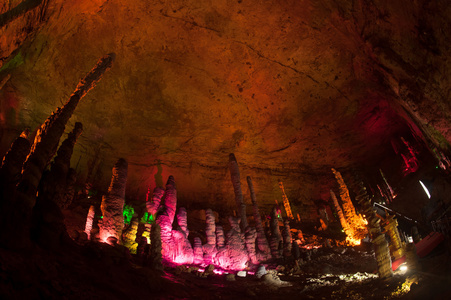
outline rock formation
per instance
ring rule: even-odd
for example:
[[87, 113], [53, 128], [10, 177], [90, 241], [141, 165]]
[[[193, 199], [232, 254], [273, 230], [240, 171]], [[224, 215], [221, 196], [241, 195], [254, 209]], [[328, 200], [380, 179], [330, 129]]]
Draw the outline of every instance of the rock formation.
[[213, 212], [210, 208], [205, 211], [206, 217], [206, 230], [205, 230], [207, 242], [203, 247], [203, 255], [204, 263], [208, 264], [208, 265], [212, 263], [213, 259], [216, 254], [217, 250], [216, 245], [216, 232], [215, 217]]
[[114, 237], [120, 242], [124, 224], [123, 209], [125, 201], [125, 190], [127, 179], [128, 163], [123, 159], [119, 159], [114, 166], [112, 170], [112, 176], [111, 183], [108, 190], [108, 193], [102, 197], [101, 209], [103, 218], [101, 226], [99, 226], [100, 241], [107, 242], [109, 237]]
[[160, 188], [161, 187], [156, 187], [153, 191], [153, 193], [149, 192], [151, 191], [149, 190], [146, 197], [146, 205], [147, 211], [150, 215], [155, 216], [160, 206], [161, 201], [164, 194], [164, 189]]
[[257, 236], [256, 229], [253, 227], [248, 226], [246, 229], [245, 234], [245, 243], [249, 258], [250, 262], [256, 266], [259, 262], [256, 251], [256, 240]]
[[238, 215], [241, 219], [241, 229], [243, 232], [248, 225], [246, 213], [246, 206], [243, 200], [243, 195], [241, 190], [241, 186], [239, 169], [235, 155], [232, 152], [229, 156], [229, 169], [234, 190], [235, 196], [235, 200], [236, 202]]
[[91, 231], [93, 226], [93, 222], [95, 215], [95, 209], [94, 205], [91, 205], [88, 212], [86, 221], [84, 233], [85, 232], [87, 236], [88, 241], [89, 240], [91, 240]]
[[278, 208], [274, 207], [271, 213], [270, 227], [271, 233], [270, 242], [270, 246], [272, 257], [276, 259], [280, 258], [282, 253], [280, 247], [282, 243], [282, 237], [280, 232], [278, 216], [277, 215], [277, 209]]
[[386, 240], [384, 235], [381, 230], [380, 224], [380, 220], [377, 216], [370, 199], [367, 193], [365, 188], [361, 182], [359, 185], [360, 188], [356, 197], [356, 199], [361, 206], [364, 212], [367, 217], [368, 223], [368, 231], [373, 243], [378, 270], [379, 277], [383, 279], [388, 278], [393, 276], [392, 265], [388, 244]]
[[226, 237], [226, 243], [225, 247], [219, 249], [214, 259], [214, 263], [222, 268], [230, 270], [243, 270], [246, 266], [249, 257], [245, 246], [244, 235], [241, 231], [240, 226], [241, 218], [236, 218], [231, 216], [228, 218], [231, 228]]
[[291, 231], [290, 227], [289, 220], [285, 220], [284, 222], [284, 226], [282, 234], [283, 238], [283, 254], [284, 258], [287, 258], [291, 256], [292, 248], [292, 238]]
[[128, 248], [131, 254], [136, 254], [137, 252], [138, 243], [136, 241], [136, 237], [138, 229], [139, 221], [135, 218], [133, 218], [130, 225], [126, 231], [122, 234], [122, 242], [124, 246]]
[[264, 261], [270, 258], [271, 254], [270, 248], [266, 236], [263, 226], [255, 193], [251, 177], [247, 176], [247, 181], [253, 206], [253, 216], [254, 218], [257, 237], [256, 243], [257, 245], [257, 256], [259, 261]]

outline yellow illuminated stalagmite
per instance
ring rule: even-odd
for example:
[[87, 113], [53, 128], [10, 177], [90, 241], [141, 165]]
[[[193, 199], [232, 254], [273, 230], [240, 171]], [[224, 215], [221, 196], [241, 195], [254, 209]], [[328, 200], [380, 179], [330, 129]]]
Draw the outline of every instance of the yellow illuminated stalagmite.
[[279, 186], [282, 191], [282, 195], [284, 207], [288, 218], [290, 219], [294, 219], [291, 209], [289, 201], [284, 190], [284, 187], [282, 181], [279, 180]]
[[349, 192], [345, 183], [340, 173], [332, 168], [332, 170], [339, 185], [339, 191], [343, 206], [344, 218], [345, 216], [349, 228], [347, 236], [347, 240], [349, 244], [354, 245], [359, 245], [361, 240], [368, 234], [367, 226], [367, 222], [361, 215], [356, 213], [355, 209], [350, 197]]
[[398, 229], [398, 223], [396, 219], [395, 220], [394, 215], [388, 215], [385, 221], [386, 224], [384, 226], [385, 231], [387, 232], [390, 237], [391, 241], [390, 250], [395, 260], [401, 258], [405, 253], [405, 246], [401, 240], [400, 235]]
[[340, 222], [346, 235], [346, 240], [347, 244], [353, 246], [361, 244], [359, 239], [358, 241], [353, 238], [354, 236], [354, 232], [352, 228], [349, 225], [346, 219], [335, 195], [333, 191], [331, 190], [330, 189], [330, 194], [335, 206], [335, 208], [339, 217]]

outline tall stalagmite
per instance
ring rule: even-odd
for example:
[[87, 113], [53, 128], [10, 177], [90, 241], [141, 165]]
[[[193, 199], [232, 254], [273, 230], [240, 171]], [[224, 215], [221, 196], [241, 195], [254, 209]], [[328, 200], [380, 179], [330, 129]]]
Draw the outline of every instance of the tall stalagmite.
[[332, 199], [340, 221], [342, 227], [347, 237], [347, 243], [353, 245], [352, 241], [353, 231], [348, 224], [346, 219], [336, 197], [334, 192], [330, 189], [330, 194]]
[[245, 234], [245, 243], [246, 247], [249, 257], [250, 261], [255, 265], [259, 264], [259, 261], [257, 257], [256, 249], [255, 245], [257, 236], [256, 229], [253, 227], [248, 226], [246, 229]]
[[239, 168], [237, 162], [235, 155], [232, 152], [229, 156], [229, 170], [231, 175], [231, 179], [234, 189], [236, 205], [237, 205], [238, 215], [241, 219], [241, 229], [243, 233], [248, 224], [246, 214], [246, 206], [243, 200], [243, 196], [241, 188]]
[[282, 237], [280, 232], [278, 216], [276, 207], [274, 207], [271, 213], [270, 230], [271, 230], [270, 245], [271, 253], [273, 258], [277, 258], [276, 259], [281, 257], [280, 246], [282, 242]]
[[28, 231], [31, 225], [31, 220], [32, 210], [36, 202], [36, 194], [40, 180], [45, 169], [54, 155], [58, 145], [61, 136], [65, 130], [65, 126], [82, 97], [97, 84], [103, 75], [112, 65], [115, 55], [110, 54], [101, 58], [93, 69], [82, 79], [66, 104], [51, 115], [39, 129], [37, 133], [29, 154], [22, 168], [22, 176], [17, 186], [17, 193], [14, 198], [14, 207], [7, 215], [4, 222], [15, 229], [13, 230], [3, 231], [0, 239], [12, 247], [24, 247], [29, 245]]
[[146, 197], [146, 205], [147, 211], [150, 215], [155, 216], [160, 206], [161, 201], [164, 194], [164, 189], [160, 187], [156, 187], [153, 191], [153, 193], [149, 192], [151, 191], [149, 190]]
[[207, 242], [204, 246], [203, 244], [204, 262], [207, 264], [211, 264], [214, 256], [215, 256], [217, 251], [216, 246], [216, 232], [215, 217], [213, 212], [211, 209], [207, 209], [206, 212], [206, 230], [205, 230]]
[[91, 240], [91, 231], [93, 226], [93, 222], [95, 215], [95, 209], [94, 205], [91, 205], [89, 209], [86, 221], [84, 233], [85, 232], [87, 236], [88, 241], [89, 240]]
[[106, 242], [111, 235], [113, 237], [120, 241], [123, 227], [124, 226], [123, 209], [125, 201], [125, 191], [127, 179], [128, 164], [125, 159], [120, 158], [113, 167], [111, 183], [107, 195], [102, 196], [101, 208], [103, 219], [99, 232], [101, 241]]
[[287, 258], [291, 256], [292, 246], [292, 238], [290, 226], [288, 220], [285, 220], [284, 223], [284, 228], [282, 233], [283, 239], [283, 255], [286, 259]]
[[362, 183], [359, 183], [359, 187], [358, 194], [356, 197], [356, 199], [361, 206], [368, 220], [368, 230], [373, 243], [376, 259], [379, 277], [385, 279], [393, 276], [392, 265], [388, 244], [383, 233], [382, 233], [380, 225], [380, 218], [377, 217], [376, 212], [368, 195], [365, 188]]
[[339, 185], [340, 198], [341, 198], [343, 205], [343, 209], [344, 215], [346, 219], [350, 229], [352, 229], [352, 239], [357, 246], [360, 242], [368, 233], [366, 226], [367, 224], [366, 220], [359, 214], [356, 213], [355, 209], [350, 197], [349, 192], [343, 178], [339, 172], [332, 168], [332, 170]]
[[270, 249], [263, 226], [257, 202], [256, 196], [251, 177], [247, 176], [247, 181], [250, 193], [251, 200], [253, 205], [253, 214], [257, 236], [257, 255], [260, 261], [263, 261], [269, 259], [271, 255]]

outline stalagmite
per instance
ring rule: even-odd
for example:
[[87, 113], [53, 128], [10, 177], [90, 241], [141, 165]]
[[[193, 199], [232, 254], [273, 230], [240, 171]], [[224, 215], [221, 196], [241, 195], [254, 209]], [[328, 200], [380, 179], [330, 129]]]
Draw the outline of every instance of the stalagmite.
[[238, 215], [241, 219], [241, 229], [243, 232], [248, 225], [246, 213], [246, 206], [243, 200], [243, 197], [241, 189], [240, 176], [239, 170], [237, 162], [235, 155], [232, 152], [229, 156], [229, 169], [231, 176], [231, 180], [234, 188], [235, 198], [237, 209]]
[[91, 240], [91, 231], [93, 226], [93, 222], [95, 215], [95, 209], [94, 205], [91, 205], [89, 209], [85, 226], [85, 228], [84, 232], [86, 233], [88, 240]]
[[0, 213], [9, 213], [11, 208], [7, 207], [12, 203], [16, 185], [19, 181], [21, 176], [22, 167], [30, 150], [31, 145], [28, 139], [29, 130], [25, 129], [22, 133], [13, 143], [10, 149], [6, 154], [3, 159], [0, 171]]
[[341, 198], [343, 205], [343, 211], [350, 230], [351, 235], [347, 237], [351, 240], [351, 244], [359, 245], [361, 240], [368, 234], [367, 228], [366, 227], [367, 223], [361, 215], [357, 215], [353, 204], [350, 197], [349, 192], [343, 179], [339, 172], [332, 168], [332, 170], [339, 185], [340, 198]]
[[232, 270], [243, 270], [246, 266], [248, 259], [248, 255], [247, 251], [245, 247], [244, 236], [240, 229], [240, 223], [241, 219], [229, 216], [229, 221], [231, 228], [227, 234], [226, 241], [226, 246], [220, 249], [214, 258], [214, 264], [215, 264], [225, 269]]
[[163, 269], [162, 258], [162, 242], [160, 234], [161, 233], [161, 229], [159, 225], [155, 223], [152, 227], [151, 234], [151, 246], [149, 258], [150, 260], [150, 268], [155, 270], [159, 270], [162, 271]]
[[138, 243], [136, 241], [136, 236], [138, 229], [139, 222], [135, 217], [131, 222], [131, 223], [128, 229], [123, 233], [122, 237], [123, 245], [128, 248], [131, 254], [136, 254], [137, 252]]
[[292, 246], [292, 239], [290, 226], [288, 220], [285, 220], [284, 223], [284, 227], [282, 235], [283, 235], [283, 254], [284, 258], [287, 258], [291, 256]]
[[153, 193], [149, 192], [151, 191], [149, 190], [146, 197], [146, 205], [147, 211], [150, 215], [155, 216], [160, 206], [161, 201], [164, 194], [164, 189], [160, 187], [156, 187], [153, 191]]
[[14, 228], [14, 230], [2, 231], [0, 240], [11, 247], [16, 248], [22, 248], [28, 246], [30, 241], [28, 233], [31, 227], [32, 210], [36, 202], [36, 195], [41, 178], [45, 169], [54, 155], [58, 145], [61, 136], [64, 132], [65, 126], [82, 97], [91, 89], [92, 89], [101, 78], [105, 71], [111, 68], [114, 58], [114, 54], [110, 54], [100, 59], [96, 66], [82, 79], [66, 104], [51, 115], [39, 129], [26, 160], [23, 165], [21, 178], [16, 189], [17, 192], [14, 198], [14, 208], [9, 212], [5, 221], [9, 228]]
[[[332, 199], [340, 221], [342, 227], [347, 237], [347, 240], [349, 239], [348, 237], [352, 237], [353, 235], [352, 229], [349, 226], [341, 208], [336, 197], [334, 192], [331, 190], [330, 189], [330, 194]], [[350, 240], [347, 242], [351, 242]]]
[[62, 198], [61, 208], [63, 209], [67, 209], [72, 203], [74, 199], [76, 191], [75, 189], [76, 179], [77, 181], [76, 173], [75, 169], [71, 168], [70, 168], [67, 175], [66, 184], [66, 190]]
[[67, 190], [67, 180], [69, 173], [71, 156], [72, 156], [74, 146], [78, 138], [83, 132], [82, 123], [76, 122], [73, 131], [69, 133], [67, 138], [63, 142], [59, 148], [56, 156], [53, 162], [52, 161], [50, 171], [41, 182], [40, 194], [39, 197], [49, 199], [55, 202], [59, 207], [61, 209], [65, 207], [65, 194]]
[[256, 196], [251, 178], [251, 177], [247, 176], [247, 181], [253, 206], [253, 213], [255, 224], [256, 231], [257, 235], [257, 255], [260, 261], [263, 261], [269, 259], [271, 255], [271, 253], [267, 238], [266, 237], [258, 207]]
[[195, 264], [199, 264], [203, 263], [204, 259], [203, 258], [203, 253], [202, 242], [200, 238], [199, 237], [195, 237], [194, 240], [193, 251], [194, 255], [193, 262]]
[[282, 242], [282, 237], [280, 231], [279, 225], [279, 221], [277, 215], [277, 209], [278, 208], [274, 207], [271, 213], [270, 230], [271, 230], [270, 245], [271, 253], [273, 258], [277, 258], [276, 259], [281, 257], [279, 246]]
[[257, 259], [256, 247], [255, 247], [257, 235], [256, 230], [254, 227], [247, 226], [245, 233], [245, 243], [249, 258], [252, 264], [257, 265], [259, 262], [258, 257]]
[[206, 234], [207, 242], [204, 246], [203, 244], [204, 262], [207, 264], [211, 264], [214, 256], [215, 256], [217, 251], [216, 246], [216, 232], [215, 217], [213, 212], [211, 209], [207, 209], [206, 212], [206, 231], [205, 229]]
[[103, 219], [102, 223], [99, 229], [99, 232], [101, 241], [106, 242], [111, 235], [120, 241], [124, 224], [123, 210], [125, 199], [125, 190], [127, 179], [128, 164], [125, 160], [121, 158], [116, 163], [112, 171], [112, 177], [110, 186], [107, 195], [102, 196], [101, 208]]
[[218, 250], [224, 247], [225, 246], [225, 242], [224, 231], [222, 226], [216, 226], [216, 234], [217, 248]]
[[377, 216], [370, 199], [363, 184], [359, 182], [359, 190], [356, 199], [363, 209], [366, 216], [368, 220], [368, 230], [373, 243], [376, 259], [379, 277], [383, 279], [388, 278], [393, 276], [392, 265], [388, 244], [385, 238], [384, 234], [382, 234], [380, 225], [379, 224], [380, 220]]
[[288, 219], [294, 219], [291, 208], [287, 195], [286, 195], [282, 181], [279, 180], [278, 185], [279, 183], [280, 190], [281, 188], [283, 201], [284, 206]]
[[398, 229], [398, 223], [394, 215], [387, 215], [387, 217], [385, 220], [384, 228], [385, 230], [388, 234], [390, 236], [391, 244], [389, 248], [395, 260], [396, 260], [404, 256], [405, 252], [405, 246], [401, 240], [401, 238]]
[[175, 214], [177, 202], [177, 193], [174, 178], [173, 176], [169, 176], [166, 186], [165, 194], [163, 199], [161, 202], [161, 208], [158, 213], [156, 219], [156, 224], [160, 225], [161, 231], [162, 255], [163, 259], [169, 262], [173, 262], [179, 264], [189, 264], [193, 262], [193, 256], [194, 256], [192, 247], [188, 239], [188, 230], [186, 226], [186, 211], [182, 208], [182, 212], [178, 217], [178, 222], [181, 223], [181, 229], [177, 230], [172, 230]]

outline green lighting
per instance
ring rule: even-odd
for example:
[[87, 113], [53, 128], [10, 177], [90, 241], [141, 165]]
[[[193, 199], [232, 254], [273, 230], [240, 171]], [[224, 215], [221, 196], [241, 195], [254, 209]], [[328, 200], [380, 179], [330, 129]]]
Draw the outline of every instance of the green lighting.
[[124, 223], [125, 224], [130, 224], [132, 218], [134, 214], [134, 208], [130, 205], [124, 205], [123, 211]]
[[154, 222], [154, 216], [150, 214], [147, 212], [146, 211], [140, 221], [142, 223], [148, 223], [150, 224]]

